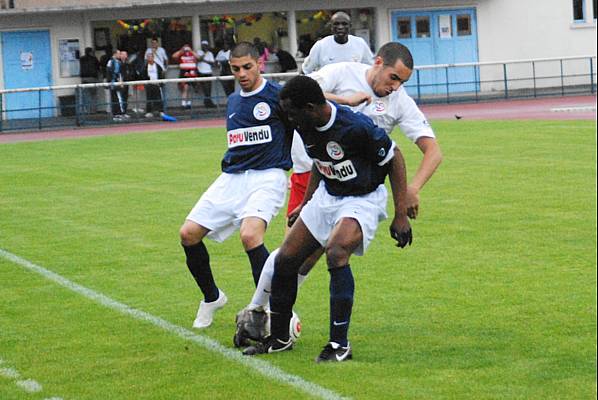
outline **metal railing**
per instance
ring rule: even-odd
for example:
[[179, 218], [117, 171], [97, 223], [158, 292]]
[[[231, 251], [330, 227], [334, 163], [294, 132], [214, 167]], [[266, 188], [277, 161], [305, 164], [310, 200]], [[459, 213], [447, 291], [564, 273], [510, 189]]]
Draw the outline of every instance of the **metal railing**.
[[[473, 102], [487, 100], [587, 94], [596, 94], [596, 56], [585, 56], [454, 64], [417, 66], [405, 87], [410, 94], [419, 104], [428, 103]], [[132, 81], [120, 83], [97, 83], [0, 90], [0, 132], [68, 127], [103, 125], [115, 123], [149, 121], [159, 118], [159, 115], [147, 115], [145, 87], [157, 81]], [[233, 76], [215, 76], [200, 78], [165, 79], [158, 81], [162, 88], [163, 111], [176, 119], [222, 118], [225, 112], [226, 98], [223, 88], [225, 82], [233, 80]], [[125, 87], [129, 87], [127, 98], [129, 118], [113, 118], [110, 89]], [[178, 85], [184, 83], [198, 84], [193, 91], [190, 87], [192, 106], [182, 106]], [[298, 72], [264, 74], [266, 78], [283, 81], [298, 74]], [[213, 95], [208, 98], [199, 86], [207, 82], [211, 84]], [[18, 107], [11, 106], [15, 99], [10, 96], [28, 96]], [[214, 106], [207, 107], [207, 98]]]

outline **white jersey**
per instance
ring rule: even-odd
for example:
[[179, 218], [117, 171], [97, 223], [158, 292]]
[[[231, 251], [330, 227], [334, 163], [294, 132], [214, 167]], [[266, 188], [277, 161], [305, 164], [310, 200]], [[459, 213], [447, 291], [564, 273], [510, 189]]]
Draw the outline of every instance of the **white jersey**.
[[212, 62], [212, 64], [215, 60], [212, 52], [209, 51], [205, 52], [203, 50], [199, 50], [195, 53], [200, 57], [203, 56], [203, 59], [197, 63], [197, 68], [199, 73], [204, 74], [212, 74], [212, 65], [207, 62]]
[[293, 164], [293, 173], [303, 173], [311, 171], [312, 166], [313, 162], [307, 153], [305, 149], [304, 144], [299, 134], [295, 130], [293, 134], [293, 139], [291, 149], [291, 156]]
[[154, 54], [154, 60], [156, 64], [160, 65], [161, 68], [165, 71], [168, 64], [168, 57], [164, 49], [165, 48], [159, 47], [154, 51], [155, 50], [151, 47], [146, 50], [144, 57], [147, 60], [149, 54]]
[[349, 35], [347, 43], [341, 45], [335, 41], [333, 35], [324, 38], [316, 42], [311, 49], [309, 54], [305, 59], [302, 65], [303, 72], [306, 74], [316, 71], [326, 65], [335, 63], [348, 61], [353, 62], [358, 62], [372, 65], [374, 57], [367, 43], [360, 37]]
[[370, 117], [376, 124], [390, 134], [397, 124], [403, 133], [414, 143], [421, 137], [428, 137], [435, 138], [434, 133], [426, 118], [414, 101], [402, 86], [396, 91], [385, 97], [377, 97], [366, 79], [366, 72], [371, 66], [369, 65], [351, 62], [343, 62], [325, 66], [320, 70], [309, 75], [318, 82], [323, 91], [340, 96], [348, 96], [358, 92], [363, 92], [371, 96], [372, 100], [370, 104], [363, 103], [351, 108], [355, 111], [360, 112]]

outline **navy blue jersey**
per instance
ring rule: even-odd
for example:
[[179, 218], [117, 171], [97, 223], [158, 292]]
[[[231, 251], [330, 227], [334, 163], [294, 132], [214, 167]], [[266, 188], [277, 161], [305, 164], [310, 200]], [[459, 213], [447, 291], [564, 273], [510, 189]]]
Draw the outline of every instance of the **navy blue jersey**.
[[229, 96], [227, 107], [227, 139], [228, 149], [223, 158], [221, 165], [223, 172], [232, 173], [242, 172], [250, 169], [259, 170], [278, 168], [289, 170], [292, 165], [290, 151], [292, 140], [292, 130], [288, 129], [278, 103], [279, 85], [265, 80], [259, 89], [249, 93], [235, 92]]
[[327, 192], [335, 196], [356, 196], [370, 193], [383, 183], [388, 172], [389, 162], [394, 155], [394, 143], [383, 129], [376, 126], [370, 118], [360, 113], [353, 112], [350, 108], [330, 103], [332, 107], [332, 117], [330, 122], [324, 127], [308, 132], [299, 132], [304, 142], [305, 148], [323, 178]]

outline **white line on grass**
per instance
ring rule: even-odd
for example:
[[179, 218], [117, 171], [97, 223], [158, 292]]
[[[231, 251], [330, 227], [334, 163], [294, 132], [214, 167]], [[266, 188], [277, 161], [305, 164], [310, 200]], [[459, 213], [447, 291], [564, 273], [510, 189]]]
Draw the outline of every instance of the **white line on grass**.
[[41, 384], [40, 384], [36, 381], [32, 379], [29, 379], [25, 380], [20, 380], [16, 382], [16, 385], [23, 389], [24, 390], [29, 393], [34, 393], [42, 391], [43, 388]]
[[44, 268], [5, 250], [0, 249], [0, 257], [10, 261], [38, 274], [52, 281], [102, 305], [130, 316], [138, 320], [145, 321], [182, 338], [196, 343], [209, 350], [219, 354], [228, 359], [236, 362], [254, 370], [269, 378], [292, 386], [299, 390], [312, 396], [328, 400], [343, 399], [340, 395], [330, 390], [308, 381], [296, 375], [289, 374], [277, 367], [263, 360], [247, 356], [243, 356], [239, 351], [230, 349], [222, 345], [217, 341], [206, 336], [197, 334], [187, 329], [171, 323], [163, 319], [143, 311], [136, 309], [112, 299], [100, 293], [73, 282], [56, 273]]

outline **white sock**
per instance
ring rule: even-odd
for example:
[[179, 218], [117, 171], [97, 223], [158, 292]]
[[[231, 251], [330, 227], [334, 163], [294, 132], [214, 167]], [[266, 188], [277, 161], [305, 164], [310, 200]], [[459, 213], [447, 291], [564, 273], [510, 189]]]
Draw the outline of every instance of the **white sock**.
[[307, 275], [298, 274], [297, 281], [298, 289], [301, 286], [307, 277]]
[[273, 274], [274, 272], [274, 261], [279, 249], [277, 248], [271, 252], [264, 265], [255, 291], [251, 302], [248, 307], [250, 309], [255, 309], [260, 307], [264, 308], [268, 307]]
[[[261, 273], [259, 281], [250, 304], [248, 305], [247, 309], [254, 310], [260, 308], [265, 309], [269, 309], [269, 298], [271, 290], [272, 279], [274, 271], [275, 258], [279, 250], [278, 248], [271, 252], [265, 263]], [[298, 274], [297, 281], [298, 288], [300, 287], [307, 277], [307, 275]]]

